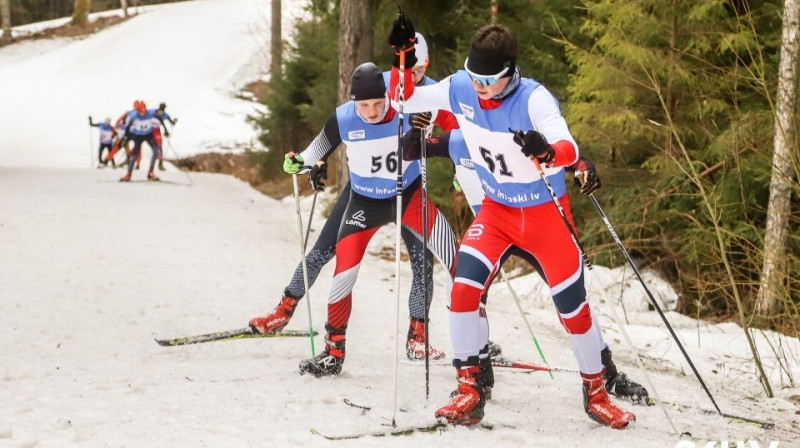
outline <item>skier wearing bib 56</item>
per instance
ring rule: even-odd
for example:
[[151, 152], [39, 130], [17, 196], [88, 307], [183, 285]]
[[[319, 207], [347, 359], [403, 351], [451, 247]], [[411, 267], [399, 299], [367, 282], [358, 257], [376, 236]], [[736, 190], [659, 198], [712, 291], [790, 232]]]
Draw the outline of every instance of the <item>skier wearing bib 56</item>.
[[[419, 161], [405, 162], [398, 160], [397, 147], [398, 114], [390, 107], [383, 75], [374, 63], [365, 63], [356, 68], [351, 80], [351, 100], [339, 106], [326, 126], [334, 129], [326, 134], [346, 144], [350, 174], [351, 191], [345, 210], [336, 245], [336, 266], [328, 301], [327, 332], [324, 351], [315, 357], [300, 362], [300, 371], [318, 376], [339, 374], [341, 371], [345, 355], [345, 337], [352, 304], [352, 291], [365, 250], [373, 235], [384, 225], [396, 221], [397, 171], [400, 162], [403, 168], [402, 223], [417, 239], [422, 235], [420, 171]], [[444, 217], [428, 199], [428, 247], [450, 273], [454, 273], [454, 263], [457, 246], [454, 235]], [[284, 170], [288, 173], [298, 173], [305, 165], [311, 167], [336, 148], [336, 144], [318, 145], [313, 143], [299, 155], [292, 153], [285, 155]]]
[[[406, 344], [406, 356], [412, 360], [425, 360], [425, 307], [429, 307], [433, 290], [433, 256], [429, 250], [424, 255], [422, 241], [404, 226], [400, 232], [408, 250], [413, 278], [409, 296], [408, 306], [410, 319]], [[309, 287], [313, 286], [321, 270], [335, 255], [338, 234], [351, 193], [351, 183], [347, 182], [318, 236], [316, 243], [306, 255], [306, 263]], [[278, 332], [289, 323], [300, 300], [305, 294], [302, 264], [298, 264], [277, 306], [268, 313], [252, 318], [249, 323], [253, 330], [260, 333]], [[314, 148], [317, 153], [324, 154], [309, 172], [309, 182], [314, 190], [324, 190], [324, 181], [327, 177], [327, 166], [326, 159], [342, 140], [340, 134], [337, 115], [333, 114], [319, 134], [309, 146]], [[436, 82], [424, 74], [429, 62], [427, 47], [421, 33], [415, 33], [419, 42], [417, 46], [418, 66], [414, 67], [414, 82], [419, 85], [428, 85]], [[431, 116], [429, 121], [446, 131], [457, 125], [451, 113], [438, 113], [435, 117]], [[442, 359], [446, 354], [428, 345], [428, 358], [433, 359]], [[383, 72], [384, 80], [388, 79], [389, 72]]]
[[[437, 417], [456, 424], [475, 424], [484, 417], [487, 379], [480, 369], [480, 350], [489, 336], [481, 300], [504, 252], [512, 245], [529, 253], [537, 261], [548, 284], [562, 324], [569, 334], [583, 381], [584, 409], [591, 419], [614, 428], [625, 428], [636, 417], [612, 403], [605, 388], [601, 351], [604, 347], [598, 327], [594, 323], [586, 297], [581, 256], [538, 171], [539, 164], [561, 203], [568, 207], [563, 168], [578, 161], [578, 148], [552, 94], [538, 82], [522, 77], [516, 64], [517, 44], [515, 36], [504, 26], [488, 25], [478, 30], [472, 39], [465, 68], [432, 86], [416, 87], [410, 82], [410, 73], [405, 71], [405, 110], [412, 113], [443, 109], [455, 114], [471, 158], [486, 194], [479, 213], [462, 240], [450, 303], [450, 328], [459, 390], [450, 402], [436, 411]], [[406, 65], [414, 66], [414, 28], [402, 14], [394, 23], [388, 40], [396, 55], [394, 65], [398, 68], [400, 52], [405, 52]], [[400, 72], [395, 68], [392, 72], [391, 93], [398, 83]]]

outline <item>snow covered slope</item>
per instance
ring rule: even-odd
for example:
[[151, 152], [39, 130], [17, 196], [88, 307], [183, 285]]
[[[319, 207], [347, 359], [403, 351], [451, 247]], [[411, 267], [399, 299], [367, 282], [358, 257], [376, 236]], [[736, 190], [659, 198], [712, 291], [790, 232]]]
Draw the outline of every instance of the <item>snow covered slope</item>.
[[[269, 35], [269, 3], [256, 0], [198, 0], [143, 8], [143, 13], [123, 23], [81, 39], [35, 40], [0, 48], [0, 166], [86, 167], [90, 165], [89, 144], [95, 150], [96, 135], [90, 138], [86, 117], [91, 114], [97, 122], [107, 116], [114, 120], [131, 107], [134, 99], [143, 99], [152, 108], [165, 101], [171, 115], [180, 119], [174, 133], [172, 144], [180, 156], [222, 148], [254, 144], [257, 135], [244, 118], [254, 111], [254, 103], [230, 98], [239, 87], [258, 78], [268, 63]], [[306, 2], [284, 1], [284, 21], [286, 30]]]

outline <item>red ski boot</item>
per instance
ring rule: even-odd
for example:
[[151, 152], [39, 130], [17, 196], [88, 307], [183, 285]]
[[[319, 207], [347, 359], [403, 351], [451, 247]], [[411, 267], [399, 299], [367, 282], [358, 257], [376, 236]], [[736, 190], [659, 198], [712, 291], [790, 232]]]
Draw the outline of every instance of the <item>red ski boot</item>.
[[128, 170], [127, 174], [120, 178], [120, 182], [128, 182], [130, 181], [132, 172]]
[[458, 394], [453, 397], [449, 403], [435, 412], [435, 417], [444, 419], [449, 423], [463, 425], [471, 425], [479, 423], [484, 416], [484, 409], [486, 401], [484, 391], [482, 375], [481, 376], [479, 366], [475, 365], [467, 368], [457, 368], [458, 390]]
[[596, 374], [581, 374], [583, 381], [583, 393], [585, 410], [591, 419], [603, 425], [607, 425], [615, 429], [623, 429], [627, 427], [630, 422], [635, 420], [635, 415], [625, 411], [613, 404], [609, 398], [604, 384], [603, 371]]
[[[408, 332], [406, 348], [407, 350], [407, 356], [409, 360], [425, 360], [425, 324], [422, 320], [418, 320], [411, 318]], [[428, 345], [428, 356], [429, 360], [437, 360], [445, 358], [445, 353]]]
[[268, 314], [256, 317], [250, 320], [249, 325], [254, 331], [262, 334], [280, 331], [288, 324], [299, 301], [290, 297], [283, 296], [279, 305]]

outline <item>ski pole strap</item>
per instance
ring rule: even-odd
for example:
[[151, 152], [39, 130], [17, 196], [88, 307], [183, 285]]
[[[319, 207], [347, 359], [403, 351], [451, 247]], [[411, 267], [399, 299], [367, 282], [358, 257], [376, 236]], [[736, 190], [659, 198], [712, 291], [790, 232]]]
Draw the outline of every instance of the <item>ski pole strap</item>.
[[452, 362], [453, 366], [458, 369], [470, 367], [478, 366], [480, 361], [478, 356], [469, 356], [466, 360], [462, 360], [454, 358]]

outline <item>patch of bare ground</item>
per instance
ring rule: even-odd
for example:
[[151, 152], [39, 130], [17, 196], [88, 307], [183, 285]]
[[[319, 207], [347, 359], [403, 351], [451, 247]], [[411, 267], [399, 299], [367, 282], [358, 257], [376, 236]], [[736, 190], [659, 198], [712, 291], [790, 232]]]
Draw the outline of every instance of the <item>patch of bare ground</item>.
[[[214, 153], [204, 153], [171, 162], [181, 169], [189, 171], [218, 173], [231, 175], [250, 184], [254, 188], [264, 194], [277, 199], [293, 194], [292, 181], [291, 176], [279, 176], [267, 180], [260, 172], [249, 153], [234, 154]], [[313, 193], [304, 175], [299, 183], [301, 194], [305, 195]]]
[[238, 98], [251, 101], [260, 102], [270, 94], [271, 90], [267, 81], [262, 80], [258, 80], [249, 83], [243, 87], [237, 96]]
[[99, 17], [92, 21], [82, 25], [76, 25], [71, 22], [61, 26], [47, 29], [39, 32], [21, 36], [16, 36], [9, 40], [4, 40], [0, 39], [0, 47], [28, 40], [45, 39], [64, 37], [83, 37], [123, 22], [131, 17], [126, 18], [114, 15], [115, 16]]

